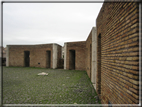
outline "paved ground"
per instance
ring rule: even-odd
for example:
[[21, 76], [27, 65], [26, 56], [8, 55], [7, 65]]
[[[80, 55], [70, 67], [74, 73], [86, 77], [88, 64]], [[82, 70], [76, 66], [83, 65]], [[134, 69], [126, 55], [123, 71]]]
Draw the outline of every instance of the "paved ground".
[[[14, 67], [3, 67], [3, 103], [6, 104], [75, 104], [73, 103], [82, 104], [95, 104], [95, 101], [94, 96], [96, 96], [96, 93], [85, 71], [65, 70], [41, 69], [43, 68], [32, 68]], [[37, 74], [42, 72], [44, 72], [48, 73], [48, 76], [38, 76]]]

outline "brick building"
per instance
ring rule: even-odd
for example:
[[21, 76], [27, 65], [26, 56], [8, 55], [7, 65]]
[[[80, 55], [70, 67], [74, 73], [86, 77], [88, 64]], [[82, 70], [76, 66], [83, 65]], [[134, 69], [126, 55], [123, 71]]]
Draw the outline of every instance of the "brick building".
[[60, 65], [61, 55], [61, 49], [62, 47], [60, 45], [56, 44], [43, 44], [41, 45], [7, 45], [6, 62], [6, 66], [11, 66], [32, 67], [50, 68], [60, 68], [61, 64]]
[[85, 70], [87, 73], [92, 82], [94, 87], [96, 88], [96, 80], [97, 64], [97, 43], [96, 36], [97, 38], [96, 33], [96, 27], [93, 27], [86, 41], [76, 42], [68, 42], [64, 44], [64, 69], [70, 69], [81, 70]]
[[96, 89], [96, 80], [97, 64], [97, 40], [96, 31], [96, 27], [93, 27], [87, 39], [85, 40], [87, 41], [75, 42], [68, 42], [64, 44], [64, 69], [70, 69], [81, 70], [85, 70], [87, 73], [95, 89]]
[[[100, 11], [96, 20], [96, 27], [97, 28], [93, 27], [86, 41], [74, 42], [66, 42], [64, 45], [64, 69], [86, 70], [87, 73], [92, 83], [98, 94], [102, 104], [138, 104], [139, 102], [139, 72], [139, 50], [139, 3], [137, 2], [104, 2], [104, 3]], [[7, 66], [27, 66], [25, 62], [26, 58], [29, 62], [29, 66], [33, 67], [56, 68], [60, 68], [61, 50], [61, 46], [54, 44], [48, 44], [44, 45], [14, 45], [9, 45], [7, 48], [7, 63], [6, 61]]]
[[86, 48], [86, 41], [82, 41], [78, 42], [68, 42], [64, 44], [64, 69], [70, 69], [81, 70], [85, 70], [85, 64], [86, 56], [85, 52]]
[[[65, 57], [64, 60], [64, 69], [86, 70], [86, 71], [94, 86], [101, 100], [102, 104], [138, 104], [139, 102], [139, 50], [139, 2], [111, 2], [109, 3], [105, 1], [100, 11], [96, 20], [96, 27], [97, 28], [93, 27], [86, 41], [82, 42], [71, 42], [65, 43], [64, 52]], [[71, 68], [69, 67], [72, 65], [72, 61], [75, 67]], [[70, 59], [75, 58], [71, 61]], [[79, 68], [76, 66], [79, 65]]]
[[105, 104], [111, 103], [114, 104], [138, 104], [139, 102], [139, 4], [136, 2], [118, 2], [112, 3], [104, 2], [103, 6], [102, 7], [96, 20], [97, 26], [96, 24], [97, 30], [97, 79], [97, 83], [96, 88], [97, 92], [100, 96], [101, 102]]

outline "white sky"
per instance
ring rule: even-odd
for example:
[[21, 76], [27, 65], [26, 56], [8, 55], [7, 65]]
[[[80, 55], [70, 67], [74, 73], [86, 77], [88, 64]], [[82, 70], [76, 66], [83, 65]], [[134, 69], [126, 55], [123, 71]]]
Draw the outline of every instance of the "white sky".
[[93, 26], [96, 26], [96, 19], [101, 8], [103, 3], [101, 2], [99, 3], [3, 3], [3, 46], [10, 45], [27, 45], [42, 44], [55, 43], [59, 44], [63, 46], [64, 42], [81, 41], [85, 41], [87, 38]]

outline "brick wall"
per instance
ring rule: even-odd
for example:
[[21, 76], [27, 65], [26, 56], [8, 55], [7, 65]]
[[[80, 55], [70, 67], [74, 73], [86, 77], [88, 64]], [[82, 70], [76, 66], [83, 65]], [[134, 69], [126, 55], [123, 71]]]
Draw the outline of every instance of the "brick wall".
[[101, 102], [107, 104], [109, 100], [112, 104], [134, 104], [138, 103], [139, 83], [138, 77], [139, 75], [139, 32], [138, 34], [139, 23], [138, 4], [135, 2], [124, 2], [116, 3], [118, 2], [112, 3], [113, 2], [109, 3], [104, 3], [101, 9], [96, 21], [97, 25], [97, 35], [101, 38], [97, 37], [98, 43], [98, 57], [97, 55], [98, 60], [97, 83], [97, 93], [101, 93]]
[[[42, 45], [11, 45], [7, 46], [9, 47], [9, 66], [20, 66], [24, 67], [25, 66], [24, 61], [24, 51], [30, 51], [30, 67], [37, 67], [46, 68], [46, 56], [47, 58], [46, 53], [46, 51], [51, 51], [51, 60], [50, 65], [51, 63], [51, 69], [53, 65], [53, 44], [44, 44]], [[58, 57], [59, 60], [61, 57], [61, 52], [60, 50], [61, 48], [58, 44], [59, 49], [57, 50], [59, 50], [59, 54], [60, 54]]]
[[75, 70], [85, 70], [86, 68], [84, 67], [86, 67], [85, 63], [86, 57], [85, 53], [86, 51], [86, 42], [84, 41], [80, 42], [69, 42], [65, 44], [67, 44], [67, 48], [66, 51], [67, 49], [66, 54], [67, 54], [66, 57], [66, 69], [69, 69], [69, 61], [70, 57], [69, 59], [70, 54], [69, 56], [69, 50], [75, 50]]
[[91, 78], [91, 74], [92, 62], [92, 31], [91, 31], [86, 41], [86, 71], [89, 77], [90, 78]]

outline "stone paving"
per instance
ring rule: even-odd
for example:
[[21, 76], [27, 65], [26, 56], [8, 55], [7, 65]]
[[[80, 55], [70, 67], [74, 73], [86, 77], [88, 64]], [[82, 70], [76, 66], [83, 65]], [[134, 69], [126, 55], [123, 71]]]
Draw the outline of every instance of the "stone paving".
[[[92, 85], [90, 80], [87, 75], [86, 71], [65, 70], [58, 69], [53, 70], [53, 69], [32, 68], [16, 67], [3, 67], [3, 104], [94, 104], [98, 103], [94, 97], [97, 95]], [[44, 76], [42, 76], [36, 74], [43, 72], [48, 73], [48, 75]]]

